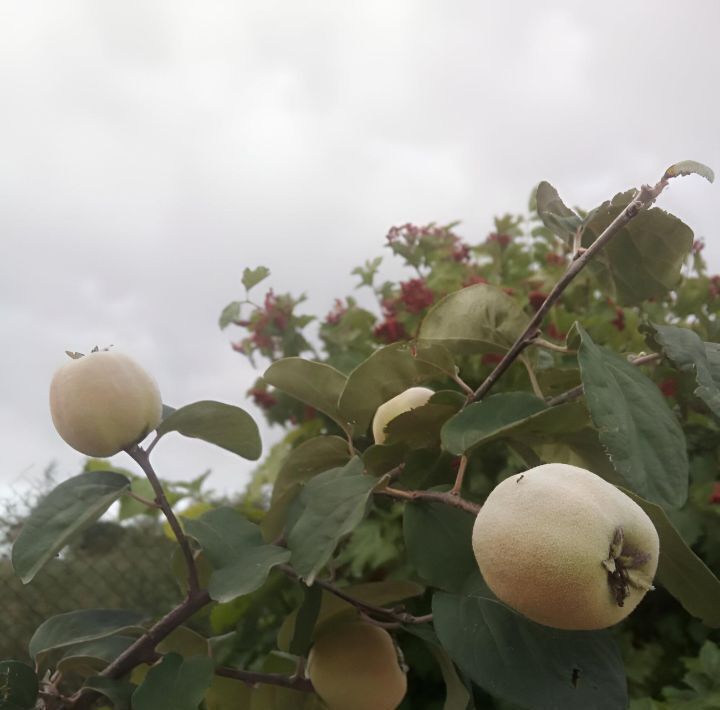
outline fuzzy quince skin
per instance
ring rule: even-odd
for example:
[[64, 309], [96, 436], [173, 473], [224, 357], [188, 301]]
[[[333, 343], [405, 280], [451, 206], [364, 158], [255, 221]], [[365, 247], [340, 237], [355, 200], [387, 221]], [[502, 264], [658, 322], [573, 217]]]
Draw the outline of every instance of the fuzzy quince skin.
[[644, 511], [624, 493], [592, 472], [571, 465], [551, 463], [512, 476], [500, 483], [488, 496], [475, 521], [472, 540], [475, 556], [484, 579], [500, 600], [532, 620], [551, 627], [574, 630], [602, 629], [616, 624], [632, 612], [652, 585], [658, 562], [659, 540], [655, 527]]
[[333, 624], [319, 634], [310, 652], [308, 660], [308, 674], [317, 693], [330, 710], [395, 710], [402, 701], [407, 691], [406, 677], [399, 663], [397, 651], [391, 636], [385, 629], [365, 622], [343, 622], [338, 624]]
[[412, 387], [395, 396], [378, 407], [374, 416], [372, 424], [372, 428], [375, 444], [382, 444], [386, 439], [385, 429], [390, 422], [401, 414], [426, 404], [430, 398], [435, 392], [431, 389], [423, 387]]
[[95, 457], [109, 457], [138, 442], [159, 425], [162, 417], [162, 402], [157, 383], [141, 366], [128, 356], [116, 351], [96, 351], [66, 362], [53, 376], [50, 387], [50, 411], [55, 428], [66, 443], [83, 454]]

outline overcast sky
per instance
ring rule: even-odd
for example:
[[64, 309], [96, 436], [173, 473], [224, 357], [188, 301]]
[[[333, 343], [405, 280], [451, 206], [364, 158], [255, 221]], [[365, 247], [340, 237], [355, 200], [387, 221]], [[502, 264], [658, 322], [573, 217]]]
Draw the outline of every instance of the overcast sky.
[[[3, 337], [0, 353], [0, 494], [23, 487], [54, 460], [62, 478], [77, 473], [83, 460], [54, 433], [47, 405], [48, 381], [69, 350], [112, 344], [138, 359], [157, 377], [166, 402], [177, 406], [208, 397], [238, 404], [257, 414], [244, 393], [258, 375], [228, 344], [234, 334], [217, 328], [219, 310], [242, 294], [242, 268], [264, 264], [273, 271], [267, 284], [279, 291], [308, 292], [308, 311], [323, 314], [355, 284], [350, 269], [383, 251], [384, 235], [393, 223], [462, 220], [461, 234], [471, 243], [487, 236], [495, 213], [523, 211], [532, 186], [544, 178], [553, 183], [568, 203], [592, 207], [620, 190], [657, 179], [671, 162], [696, 158], [720, 170], [720, 58], [720, 3], [705, 0], [638, 2], [473, 2], [423, 0], [186, 2], [182, 1], [9, 0], [0, 4], [0, 313]], [[212, 466], [214, 489], [239, 491], [253, 465], [202, 443], [170, 435], [155, 450], [160, 476], [186, 480]], [[682, 217], [707, 243], [710, 260], [720, 271], [720, 185], [687, 178], [675, 181], [658, 204]], [[399, 274], [386, 254], [386, 276]], [[262, 429], [266, 444], [279, 433]]]

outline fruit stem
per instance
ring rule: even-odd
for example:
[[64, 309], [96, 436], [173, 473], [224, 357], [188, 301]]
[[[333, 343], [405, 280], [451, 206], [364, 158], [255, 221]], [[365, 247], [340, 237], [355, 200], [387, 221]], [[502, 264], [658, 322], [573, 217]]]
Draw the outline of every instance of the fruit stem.
[[200, 587], [197, 569], [188, 538], [185, 535], [183, 530], [168, 501], [163, 488], [150, 462], [148, 453], [138, 445], [134, 445], [125, 451], [137, 462], [145, 474], [152, 487], [156, 497], [155, 503], [162, 511], [170, 526], [181, 549], [187, 566], [189, 595], [193, 597], [200, 591]]

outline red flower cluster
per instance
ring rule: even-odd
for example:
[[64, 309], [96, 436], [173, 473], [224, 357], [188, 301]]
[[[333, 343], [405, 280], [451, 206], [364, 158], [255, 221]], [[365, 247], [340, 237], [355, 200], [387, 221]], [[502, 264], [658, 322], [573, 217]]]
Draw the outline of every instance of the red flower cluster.
[[388, 344], [401, 340], [406, 339], [407, 334], [403, 325], [397, 321], [394, 315], [386, 317], [384, 321], [375, 327], [373, 333], [375, 338]]
[[404, 305], [408, 312], [415, 314], [419, 313], [432, 304], [434, 300], [434, 295], [423, 279], [417, 278], [400, 284], [401, 290], [400, 300]]
[[546, 330], [548, 336], [554, 340], [563, 341], [567, 338], [567, 333], [561, 332], [554, 323], [550, 323]]
[[616, 317], [610, 322], [618, 331], [623, 331], [625, 328], [625, 317], [624, 312], [621, 307], [616, 307]]
[[503, 355], [496, 353], [487, 353], [482, 355], [481, 362], [484, 365], [495, 365], [499, 363], [503, 359]]
[[702, 237], [693, 241], [692, 248], [693, 253], [698, 254], [705, 248], [705, 241]]
[[487, 284], [488, 280], [483, 277], [476, 274], [472, 274], [463, 281], [462, 286], [464, 288], [472, 285], [479, 284]]
[[329, 325], [337, 325], [347, 311], [347, 306], [343, 303], [342, 299], [335, 299], [334, 305], [330, 312], [327, 315], [324, 322]]
[[715, 483], [708, 501], [712, 504], [720, 504], [720, 481]]
[[677, 381], [672, 378], [666, 378], [659, 383], [659, 388], [664, 396], [669, 397], [674, 397], [677, 392]]
[[720, 275], [716, 275], [711, 277], [710, 281], [709, 290], [709, 294], [710, 298], [716, 298], [720, 293]]
[[247, 394], [251, 396], [256, 405], [264, 409], [269, 409], [277, 404], [277, 399], [265, 389], [256, 387], [249, 390]]
[[552, 266], [562, 266], [567, 262], [564, 255], [552, 252], [547, 254], [545, 258], [547, 265]]
[[545, 301], [548, 295], [537, 290], [532, 290], [534, 291], [529, 292], [528, 297], [529, 302], [534, 311], [537, 312]]
[[510, 235], [506, 234], [491, 233], [487, 238], [485, 242], [489, 244], [494, 242], [499, 244], [502, 249], [506, 248], [511, 242], [512, 238]]

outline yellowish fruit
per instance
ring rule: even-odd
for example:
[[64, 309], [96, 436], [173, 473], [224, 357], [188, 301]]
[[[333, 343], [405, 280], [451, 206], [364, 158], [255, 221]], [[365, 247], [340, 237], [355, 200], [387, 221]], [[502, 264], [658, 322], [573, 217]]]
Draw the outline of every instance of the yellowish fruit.
[[144, 369], [128, 356], [114, 351], [97, 351], [75, 359], [71, 359], [54, 374], [50, 388], [50, 408], [53, 422], [58, 433], [71, 447], [88, 456], [101, 457], [111, 456], [141, 440], [160, 423], [162, 416], [162, 402], [157, 383]]
[[330, 710], [394, 710], [402, 702], [407, 690], [406, 676], [400, 666], [396, 649], [391, 636], [386, 630], [371, 624], [362, 622], [347, 622], [332, 625], [317, 638], [308, 658], [308, 674], [317, 693]]
[[401, 414], [426, 404], [430, 398], [435, 392], [431, 389], [423, 387], [414, 387], [408, 389], [382, 404], [376, 411], [372, 424], [374, 440], [376, 444], [382, 444], [386, 439], [385, 429], [392, 420]]
[[617, 488], [591, 472], [571, 465], [552, 463], [539, 466], [504, 480], [490, 493], [475, 521], [472, 538], [474, 553], [485, 581], [501, 601], [538, 623], [561, 629], [586, 630], [606, 628], [617, 623], [630, 614], [651, 587], [658, 563], [659, 541], [657, 532], [651, 520], [635, 502]]

